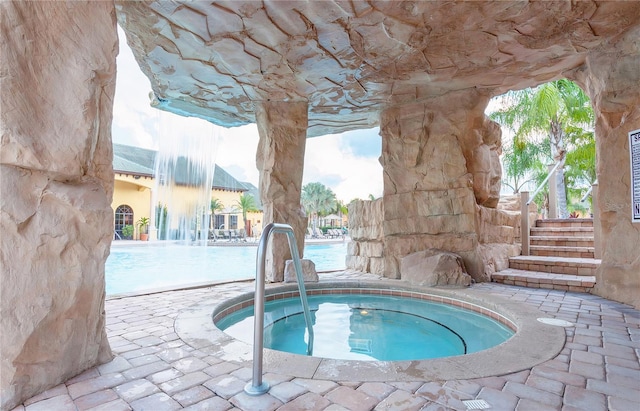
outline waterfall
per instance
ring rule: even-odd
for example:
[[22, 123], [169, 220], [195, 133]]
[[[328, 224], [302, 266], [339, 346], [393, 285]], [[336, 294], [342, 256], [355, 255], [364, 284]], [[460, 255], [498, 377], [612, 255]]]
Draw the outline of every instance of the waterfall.
[[211, 133], [190, 133], [186, 129], [176, 130], [170, 119], [165, 121], [166, 115], [160, 119], [159, 148], [155, 161], [155, 188], [152, 202], [155, 206], [155, 224], [159, 240], [176, 240], [186, 242], [194, 241], [206, 246], [209, 232], [209, 211], [213, 181], [218, 138], [221, 127], [210, 124]]

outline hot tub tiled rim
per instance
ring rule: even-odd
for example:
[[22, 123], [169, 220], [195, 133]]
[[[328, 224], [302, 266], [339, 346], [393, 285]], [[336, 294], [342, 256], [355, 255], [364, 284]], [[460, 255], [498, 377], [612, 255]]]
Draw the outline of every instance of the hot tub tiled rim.
[[[364, 381], [406, 381], [480, 378], [501, 375], [528, 369], [555, 357], [564, 347], [565, 333], [563, 328], [540, 323], [537, 318], [545, 316], [544, 313], [521, 302], [513, 301], [470, 289], [453, 289], [417, 287], [399, 280], [356, 281], [352, 280], [333, 280], [306, 284], [307, 291], [330, 289], [360, 289], [368, 287], [384, 290], [424, 293], [439, 298], [451, 298], [469, 306], [476, 305], [499, 315], [516, 325], [517, 331], [512, 338], [495, 347], [472, 354], [437, 359], [390, 362], [337, 360], [305, 356], [264, 349], [264, 371], [304, 378], [324, 380], [345, 381], [357, 377]], [[178, 315], [175, 324], [175, 331], [185, 343], [208, 351], [224, 360], [246, 365], [252, 361], [252, 345], [235, 339], [216, 328], [212, 319], [230, 305], [252, 305], [253, 292], [244, 292], [230, 298], [210, 304], [198, 304]], [[265, 295], [290, 293], [297, 290], [297, 285], [267, 284]]]
[[[441, 295], [437, 295], [427, 292], [412, 290], [408, 290], [393, 288], [383, 288], [375, 286], [369, 287], [331, 287], [331, 284], [323, 284], [323, 286], [318, 288], [307, 286], [307, 295], [324, 295], [335, 294], [358, 295], [369, 295], [398, 297], [446, 304], [465, 309], [484, 315], [497, 321], [504, 325], [516, 333], [518, 328], [515, 322], [506, 316], [494, 310], [473, 302]], [[238, 297], [240, 301], [227, 305], [221, 303], [212, 314], [214, 325], [222, 319], [231, 314], [242, 309], [250, 307], [254, 305], [253, 293], [250, 292]], [[270, 292], [278, 289], [272, 289], [265, 291], [265, 302], [284, 299], [299, 298], [300, 294], [297, 288], [290, 290], [287, 286], [287, 291], [275, 292]]]

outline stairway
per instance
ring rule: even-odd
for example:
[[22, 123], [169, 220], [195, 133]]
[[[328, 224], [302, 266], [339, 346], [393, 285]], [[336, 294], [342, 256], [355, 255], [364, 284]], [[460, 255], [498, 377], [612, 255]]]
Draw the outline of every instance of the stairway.
[[600, 260], [594, 258], [594, 244], [593, 219], [550, 219], [536, 221], [536, 225], [530, 229], [530, 255], [512, 257], [508, 260], [510, 268], [493, 274], [492, 281], [500, 283], [535, 288], [540, 288], [579, 292], [589, 292], [595, 286], [595, 272], [600, 264]]

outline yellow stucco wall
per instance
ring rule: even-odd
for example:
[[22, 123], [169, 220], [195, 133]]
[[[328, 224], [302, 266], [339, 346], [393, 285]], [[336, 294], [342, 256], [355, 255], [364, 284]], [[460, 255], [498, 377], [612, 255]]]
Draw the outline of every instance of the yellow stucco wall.
[[[134, 222], [143, 217], [149, 218], [151, 222], [149, 229], [150, 239], [156, 239], [156, 230], [154, 230], [155, 217], [154, 212], [155, 207], [151, 204], [152, 198], [152, 190], [155, 185], [155, 180], [151, 177], [127, 175], [115, 172], [114, 192], [112, 206], [114, 213], [118, 206], [125, 204], [131, 207], [134, 213]], [[230, 228], [229, 216], [232, 215], [237, 215], [237, 229], [243, 229], [242, 215], [238, 208], [237, 203], [244, 192], [214, 189], [212, 191], [212, 198], [216, 198], [221, 201], [225, 208], [222, 212], [215, 213], [224, 215], [226, 229]], [[262, 232], [263, 216], [262, 212], [256, 213], [249, 213], [247, 219], [251, 222], [251, 226], [260, 234]], [[178, 194], [179, 198], [187, 198], [190, 196], [186, 187], [177, 187]], [[136, 227], [135, 239], [139, 238], [138, 228]]]
[[[134, 215], [134, 223], [142, 217], [150, 218], [151, 192], [150, 187], [152, 183], [152, 179], [147, 177], [140, 177], [137, 181], [131, 176], [119, 176], [116, 174], [114, 185], [114, 192], [112, 205], [113, 213], [121, 205], [127, 205], [132, 208]], [[137, 226], [134, 238], [138, 238]]]

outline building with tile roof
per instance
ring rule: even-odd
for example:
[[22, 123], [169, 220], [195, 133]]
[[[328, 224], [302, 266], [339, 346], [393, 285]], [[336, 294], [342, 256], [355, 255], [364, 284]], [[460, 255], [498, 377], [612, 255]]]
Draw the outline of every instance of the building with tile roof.
[[[126, 225], [132, 225], [135, 231], [132, 238], [141, 238], [135, 223], [144, 217], [149, 218], [149, 239], [157, 239], [156, 216], [156, 207], [153, 192], [156, 188], [155, 169], [156, 151], [113, 143], [113, 166], [115, 178], [112, 206], [114, 213], [114, 238], [119, 239], [127, 237], [122, 231]], [[262, 208], [257, 187], [250, 183], [237, 180], [225, 170], [219, 166], [215, 165], [211, 194], [211, 198], [217, 199], [223, 204], [224, 208], [216, 213], [211, 222], [212, 230], [243, 230], [242, 211], [236, 206], [242, 195], [253, 195], [259, 210]], [[261, 211], [256, 213], [248, 213], [248, 236], [255, 235], [261, 231], [263, 218]], [[179, 167], [187, 159], [179, 158], [174, 182], [179, 186], [186, 182], [185, 171], [186, 167]]]

